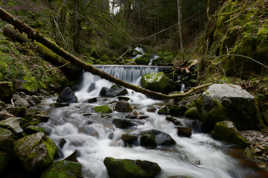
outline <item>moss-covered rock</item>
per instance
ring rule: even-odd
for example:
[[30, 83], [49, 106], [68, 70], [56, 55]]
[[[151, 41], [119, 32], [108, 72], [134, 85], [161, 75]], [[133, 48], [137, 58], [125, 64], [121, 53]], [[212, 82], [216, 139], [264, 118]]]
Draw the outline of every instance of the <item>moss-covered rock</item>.
[[222, 122], [217, 122], [213, 131], [212, 134], [214, 138], [220, 140], [224, 141], [238, 145], [242, 147], [245, 147], [249, 145], [248, 141], [244, 138], [241, 135], [234, 125], [234, 123], [230, 121], [220, 121]]
[[123, 134], [121, 137], [121, 138], [123, 141], [126, 147], [127, 146], [138, 145], [138, 136], [136, 135], [127, 134]]
[[148, 55], [144, 55], [139, 57], [138, 56], [135, 60], [135, 63], [138, 65], [148, 65], [150, 61], [150, 56]]
[[157, 163], [155, 163], [147, 161], [136, 160], [122, 159], [115, 159], [110, 157], [106, 157], [108, 158], [105, 158], [104, 163], [108, 171], [109, 177], [112, 178], [155, 178], [161, 171], [161, 169]]
[[101, 106], [97, 106], [93, 108], [95, 112], [105, 114], [112, 113], [112, 109], [107, 105], [103, 105]]
[[9, 157], [7, 153], [3, 152], [0, 151], [0, 174], [3, 175], [6, 170], [7, 167], [9, 162]]
[[224, 84], [214, 84], [209, 87], [195, 102], [198, 109], [200, 119], [203, 124], [203, 131], [209, 132], [213, 129], [216, 123], [217, 122], [225, 120], [230, 120], [234, 122], [237, 128], [241, 130], [254, 129], [265, 127], [259, 112], [258, 106], [256, 103], [254, 96], [253, 96], [239, 86], [238, 85]]
[[182, 116], [183, 116], [186, 110], [187, 110], [186, 106], [182, 105], [167, 105], [163, 107], [158, 110], [158, 114], [163, 115], [169, 115], [177, 117]]
[[3, 150], [7, 152], [12, 152], [13, 150], [14, 135], [13, 134], [10, 130], [2, 128], [0, 128], [0, 150]]
[[14, 150], [16, 155], [21, 162], [23, 166], [27, 171], [32, 172], [37, 172], [46, 168], [53, 162], [56, 151], [57, 148], [55, 144], [50, 138], [46, 137], [44, 133], [40, 132], [22, 138], [18, 140], [14, 143]]
[[147, 89], [149, 89], [155, 91], [166, 93], [172, 91], [174, 89], [174, 85], [172, 85], [172, 81], [162, 72], [157, 73], [145, 74], [146, 75], [142, 76], [141, 82], [141, 86]]
[[4, 127], [9, 129], [13, 131], [16, 134], [20, 134], [24, 131], [23, 130], [20, 125], [21, 121], [21, 118], [17, 117], [11, 117], [5, 120], [0, 121], [0, 127]]
[[[9, 102], [14, 92], [14, 90], [12, 82], [6, 82], [0, 81], [0, 91], [1, 95], [0, 96], [0, 100], [7, 101]], [[0, 64], [1, 66], [1, 62]]]
[[81, 171], [82, 167], [80, 163], [76, 162], [68, 161], [64, 160], [62, 161], [56, 161], [46, 170], [42, 173], [41, 178], [81, 178]]
[[186, 110], [185, 114], [184, 112], [185, 117], [194, 119], [198, 119], [200, 114], [199, 113], [197, 107], [193, 106], [195, 107], [192, 107]]

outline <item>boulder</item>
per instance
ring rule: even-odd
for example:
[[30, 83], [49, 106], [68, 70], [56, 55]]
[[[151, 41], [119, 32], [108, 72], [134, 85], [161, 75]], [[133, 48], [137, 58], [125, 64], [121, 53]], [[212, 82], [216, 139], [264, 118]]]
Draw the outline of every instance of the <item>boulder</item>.
[[122, 101], [118, 101], [116, 104], [114, 109], [116, 110], [114, 111], [120, 112], [124, 112], [124, 113], [128, 112], [132, 112], [132, 108], [130, 104], [128, 102]]
[[18, 94], [14, 94], [12, 98], [14, 103], [15, 107], [25, 107], [26, 108], [30, 106], [29, 102], [24, 98], [22, 97]]
[[216, 139], [228, 142], [234, 144], [239, 145], [237, 146], [245, 147], [249, 145], [248, 141], [243, 137], [242, 136], [239, 131], [238, 131], [234, 125], [234, 123], [230, 121], [220, 121], [222, 122], [217, 122], [214, 129], [212, 133], [212, 136]]
[[63, 160], [61, 161], [56, 161], [47, 169], [42, 173], [41, 178], [80, 178], [82, 177], [81, 172], [82, 167], [80, 163], [71, 161]]
[[2, 128], [0, 128], [0, 150], [2, 150], [8, 152], [12, 152], [13, 150], [13, 146], [14, 138], [13, 134], [10, 130]]
[[107, 105], [103, 105], [101, 106], [97, 106], [93, 108], [95, 112], [105, 114], [112, 113], [112, 109]]
[[198, 119], [199, 117], [199, 113], [197, 107], [191, 107], [189, 108], [188, 108], [184, 114], [185, 117], [192, 119]]
[[138, 145], [138, 136], [136, 135], [127, 134], [123, 134], [121, 137], [121, 138], [123, 141], [125, 145], [125, 146], [129, 146]]
[[6, 110], [10, 113], [17, 117], [24, 117], [26, 115], [27, 109], [27, 108], [22, 106], [20, 107], [15, 107], [11, 106], [13, 107], [7, 107]]
[[58, 103], [77, 103], [78, 101], [78, 100], [74, 93], [70, 87], [66, 87], [59, 95], [58, 99], [57, 100]]
[[203, 123], [203, 131], [208, 132], [212, 130], [217, 122], [227, 120], [233, 121], [238, 129], [243, 130], [257, 129], [263, 126], [263, 123], [258, 110], [254, 96], [253, 96], [239, 86], [230, 84], [213, 84], [195, 101], [197, 106], [200, 118]]
[[0, 151], [0, 173], [2, 176], [5, 172], [9, 162], [9, 157], [7, 153]]
[[169, 115], [177, 117], [182, 116], [183, 116], [186, 110], [187, 110], [186, 106], [178, 105], [167, 105], [165, 106], [160, 109], [159, 108], [158, 114], [163, 115]]
[[14, 142], [14, 150], [15, 154], [18, 158], [22, 164], [25, 169], [30, 172], [38, 172], [46, 168], [53, 162], [54, 158], [57, 148], [55, 144], [50, 138], [46, 137], [44, 133], [40, 132], [36, 133], [28, 136], [26, 136]]
[[146, 130], [148, 131], [143, 131], [138, 134], [125, 134], [121, 136], [121, 139], [124, 141], [125, 145], [129, 146], [141, 144], [140, 145], [146, 148], [153, 149], [157, 147], [158, 146], [172, 146], [176, 144], [175, 140], [169, 135], [165, 133], [158, 130]]
[[14, 90], [12, 82], [8, 82], [0, 81], [0, 91], [1, 95], [0, 96], [0, 100], [2, 100], [6, 102], [10, 102], [10, 100], [12, 97]]
[[14, 117], [15, 116], [5, 110], [1, 110], [3, 111], [0, 111], [0, 120], [4, 120], [10, 118], [10, 117]]
[[191, 128], [183, 127], [177, 127], [177, 135], [183, 137], [191, 137], [192, 133], [192, 129]]
[[122, 87], [116, 86], [118, 85], [113, 85], [111, 88], [103, 87], [101, 90], [99, 95], [102, 97], [114, 97], [118, 96], [125, 95], [128, 93], [126, 89]]
[[139, 139], [140, 141], [140, 145], [147, 148], [156, 148], [158, 146], [171, 146], [176, 144], [175, 140], [172, 137], [165, 133], [158, 130], [148, 130], [140, 133]]
[[104, 163], [108, 171], [108, 174], [110, 178], [155, 178], [161, 171], [161, 169], [157, 163], [147, 161], [137, 160], [121, 159], [117, 159], [109, 157], [105, 158]]
[[14, 133], [19, 134], [20, 134], [24, 131], [23, 130], [20, 125], [21, 119], [22, 118], [16, 117], [11, 117], [5, 120], [0, 121], [0, 126], [3, 127], [11, 129]]
[[89, 87], [87, 91], [88, 92], [90, 92], [96, 89], [96, 84], [94, 83], [92, 83]]
[[181, 121], [173, 117], [169, 116], [167, 116], [166, 119], [167, 121], [171, 122], [175, 125], [178, 126], [182, 126], [183, 125]]
[[135, 123], [127, 119], [115, 119], [114, 118], [113, 123], [117, 128], [126, 129], [132, 127], [136, 125]]
[[166, 93], [167, 93], [173, 90], [174, 89], [174, 85], [172, 84], [173, 82], [162, 72], [158, 72], [160, 73], [152, 73], [143, 75], [141, 81], [141, 86], [144, 88], [149, 89], [155, 91]]

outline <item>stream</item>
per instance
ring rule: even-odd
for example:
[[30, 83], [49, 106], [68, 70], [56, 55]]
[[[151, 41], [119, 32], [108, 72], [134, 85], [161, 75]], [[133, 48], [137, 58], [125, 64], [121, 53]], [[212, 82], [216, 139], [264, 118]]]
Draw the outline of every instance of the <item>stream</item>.
[[[227, 153], [230, 149], [230, 145], [212, 139], [208, 134], [200, 133], [197, 127], [193, 127], [193, 133], [191, 138], [179, 137], [176, 130], [175, 125], [167, 121], [165, 116], [157, 114], [157, 110], [160, 108], [163, 101], [154, 100], [146, 97], [145, 95], [129, 90], [125, 97], [129, 97], [129, 103], [133, 106], [136, 113], [149, 117], [142, 120], [133, 120], [138, 124], [128, 129], [122, 129], [116, 128], [112, 122], [116, 118], [126, 118], [130, 113], [120, 113], [115, 111], [110, 114], [100, 114], [93, 111], [93, 107], [107, 104], [113, 108], [115, 102], [119, 100], [118, 97], [110, 98], [99, 97], [100, 90], [104, 87], [110, 88], [113, 84], [105, 80], [86, 72], [85, 71], [81, 85], [80, 90], [75, 93], [78, 98], [79, 102], [68, 106], [56, 108], [50, 105], [56, 102], [56, 97], [50, 98], [44, 101], [46, 105], [45, 109], [50, 110], [50, 120], [42, 125], [50, 134], [50, 136], [57, 144], [62, 149], [63, 157], [67, 157], [75, 151], [78, 151], [78, 161], [83, 165], [83, 174], [84, 178], [108, 178], [107, 172], [103, 163], [104, 157], [111, 157], [125, 159], [135, 159], [146, 160], [158, 163], [162, 170], [160, 178], [164, 178], [186, 176], [197, 178], [238, 178], [261, 177], [252, 169], [246, 168], [240, 164], [239, 160], [234, 158]], [[123, 133], [146, 131], [145, 130], [155, 129], [167, 133], [176, 141], [176, 145], [171, 147], [159, 147], [156, 149], [147, 149], [141, 146], [131, 147], [125, 147], [123, 142], [120, 138]], [[128, 70], [118, 67], [106, 67], [99, 66], [99, 68], [121, 79], [134, 84], [139, 85], [141, 76], [147, 73], [160, 71], [158, 68], [129, 68]], [[182, 118], [178, 118], [185, 126], [192, 127], [193, 122]], [[88, 103], [88, 99], [97, 98], [97, 102], [93, 103]], [[155, 112], [148, 112], [147, 108], [155, 108]]]

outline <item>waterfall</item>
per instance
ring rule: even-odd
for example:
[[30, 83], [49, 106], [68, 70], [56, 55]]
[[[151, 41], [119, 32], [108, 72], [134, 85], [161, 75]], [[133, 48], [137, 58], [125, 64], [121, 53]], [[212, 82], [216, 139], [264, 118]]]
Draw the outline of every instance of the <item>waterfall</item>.
[[142, 76], [149, 73], [166, 71], [170, 69], [170, 67], [168, 66], [153, 66], [135, 65], [96, 65], [94, 66], [101, 70], [121, 80], [123, 80], [130, 83], [134, 83]]

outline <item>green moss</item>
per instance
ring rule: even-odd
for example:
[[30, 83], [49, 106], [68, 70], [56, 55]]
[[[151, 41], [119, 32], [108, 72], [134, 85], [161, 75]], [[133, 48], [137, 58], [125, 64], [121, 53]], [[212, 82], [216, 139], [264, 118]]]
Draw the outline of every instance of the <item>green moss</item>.
[[227, 121], [223, 121], [221, 122], [217, 122], [213, 131], [212, 134], [214, 138], [225, 141], [235, 144], [236, 144], [242, 147], [245, 147], [249, 145], [248, 141], [240, 135], [240, 134], [232, 123], [233, 122]]
[[156, 163], [148, 162], [149, 161], [144, 161], [136, 160], [138, 161], [133, 160], [123, 159], [116, 159], [108, 157], [109, 158], [105, 158], [104, 163], [108, 170], [108, 175], [109, 173], [110, 178], [126, 178], [130, 177], [141, 178], [152, 178], [156, 176], [156, 175], [160, 173], [161, 169]]
[[142, 77], [141, 82], [141, 86], [147, 89], [153, 90], [154, 91], [158, 91], [166, 93], [170, 91], [175, 87], [173, 85], [172, 87], [171, 80], [162, 72], [158, 72], [160, 73], [155, 73], [147, 74], [143, 76]]
[[55, 161], [41, 176], [41, 178], [76, 178], [80, 178], [81, 176], [81, 167], [80, 163], [76, 162], [68, 161]]
[[192, 107], [188, 109], [187, 110], [184, 115], [188, 118], [199, 118], [199, 113], [197, 107]]
[[105, 114], [112, 113], [112, 109], [107, 105], [102, 105], [104, 106], [97, 106], [93, 108], [95, 112], [101, 113]]

